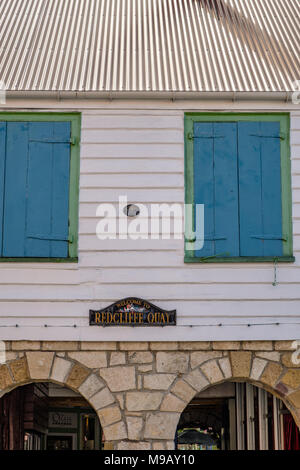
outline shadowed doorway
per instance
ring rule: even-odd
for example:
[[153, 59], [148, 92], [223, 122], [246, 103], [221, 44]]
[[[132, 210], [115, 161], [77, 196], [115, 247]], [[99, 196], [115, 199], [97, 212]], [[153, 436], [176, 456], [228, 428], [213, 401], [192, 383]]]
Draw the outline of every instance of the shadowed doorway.
[[248, 383], [223, 382], [225, 383], [211, 387], [200, 393], [190, 402], [181, 415], [176, 434], [175, 445], [178, 450], [300, 450], [300, 434], [292, 416], [281, 400], [264, 390]]
[[53, 383], [43, 382], [38, 382], [19, 387], [4, 395], [0, 400], [0, 450], [102, 450], [102, 432], [98, 416], [85, 399], [79, 394], [70, 389]]

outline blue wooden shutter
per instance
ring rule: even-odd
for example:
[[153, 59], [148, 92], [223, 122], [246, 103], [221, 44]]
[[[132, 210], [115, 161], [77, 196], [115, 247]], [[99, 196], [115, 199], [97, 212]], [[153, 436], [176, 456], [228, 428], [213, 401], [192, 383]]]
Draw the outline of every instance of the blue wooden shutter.
[[3, 251], [3, 256], [8, 257], [68, 257], [68, 246], [69, 178], [70, 154], [70, 122], [8, 122], [7, 127], [7, 149], [5, 175], [4, 210]]
[[281, 171], [280, 148], [280, 124], [276, 122], [239, 122], [238, 127], [239, 183], [240, 205], [240, 256], [282, 256], [282, 217], [281, 194]]
[[0, 256], [2, 256], [3, 246], [3, 207], [4, 195], [4, 191], [5, 177], [4, 179], [5, 170], [6, 150], [5, 152], [6, 144], [6, 122], [0, 122]]
[[200, 250], [196, 251], [195, 256], [201, 257], [220, 256], [239, 256], [239, 235], [238, 212], [237, 149], [237, 123], [201, 123], [197, 122], [194, 127], [194, 204], [204, 204], [204, 221], [205, 225], [204, 236], [204, 247]]

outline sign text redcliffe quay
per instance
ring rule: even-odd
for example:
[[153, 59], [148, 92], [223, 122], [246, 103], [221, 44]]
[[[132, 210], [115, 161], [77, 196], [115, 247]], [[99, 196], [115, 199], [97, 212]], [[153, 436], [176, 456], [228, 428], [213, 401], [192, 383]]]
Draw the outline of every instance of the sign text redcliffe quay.
[[163, 310], [147, 301], [137, 298], [128, 297], [117, 302], [103, 309], [96, 311], [90, 309], [90, 325], [107, 326], [159, 326], [176, 325], [176, 310], [169, 311]]

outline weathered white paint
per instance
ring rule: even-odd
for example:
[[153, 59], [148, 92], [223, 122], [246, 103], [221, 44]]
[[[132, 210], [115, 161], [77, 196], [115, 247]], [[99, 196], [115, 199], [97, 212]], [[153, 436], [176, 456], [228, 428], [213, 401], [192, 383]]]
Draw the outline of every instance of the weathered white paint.
[[[16, 100], [6, 104], [2, 109], [50, 111], [48, 110], [82, 111], [82, 130], [79, 223], [79, 263], [0, 263], [0, 339], [105, 340], [173, 340], [300, 339], [300, 108], [289, 103], [267, 102], [238, 102], [180, 101], [173, 103], [169, 101], [112, 101], [73, 101], [49, 102]], [[144, 203], [148, 209], [150, 203], [184, 203], [184, 111], [199, 110], [229, 111], [291, 111], [291, 138], [294, 250], [296, 262], [292, 264], [279, 264], [277, 268], [277, 286], [273, 286], [275, 267], [271, 264], [183, 264], [184, 250], [183, 239], [159, 240], [98, 240], [95, 234], [97, 223], [96, 210], [99, 203], [108, 202], [117, 206], [119, 195], [127, 195], [129, 202]], [[101, 328], [88, 326], [88, 310], [107, 306], [118, 299], [127, 296], [137, 296], [145, 298], [167, 309], [177, 309], [178, 326], [161, 328]]]

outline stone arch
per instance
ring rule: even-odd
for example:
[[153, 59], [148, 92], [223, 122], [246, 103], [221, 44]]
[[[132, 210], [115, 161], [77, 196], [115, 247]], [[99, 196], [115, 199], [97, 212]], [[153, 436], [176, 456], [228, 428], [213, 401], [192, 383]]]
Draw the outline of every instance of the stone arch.
[[71, 389], [81, 395], [90, 405], [96, 413], [99, 419], [106, 441], [115, 441], [127, 438], [127, 431], [124, 424], [123, 413], [118, 402], [105, 381], [94, 368], [90, 368], [80, 362], [68, 357], [63, 354], [52, 352], [31, 351], [25, 353], [22, 357], [6, 362], [0, 366], [0, 398], [7, 393], [18, 387], [35, 382], [52, 382]]
[[227, 382], [248, 382], [269, 392], [282, 400], [291, 413], [298, 427], [300, 427], [300, 370], [299, 366], [288, 367], [280, 362], [280, 360], [269, 359], [267, 355], [263, 358], [255, 355], [249, 351], [233, 351], [229, 352], [216, 351], [210, 352], [198, 351], [191, 354], [188, 370], [184, 373], [178, 373], [177, 377], [166, 392], [158, 410], [148, 415], [145, 426], [145, 439], [159, 439], [167, 441], [170, 449], [181, 414], [193, 398], [200, 392], [212, 386]]

